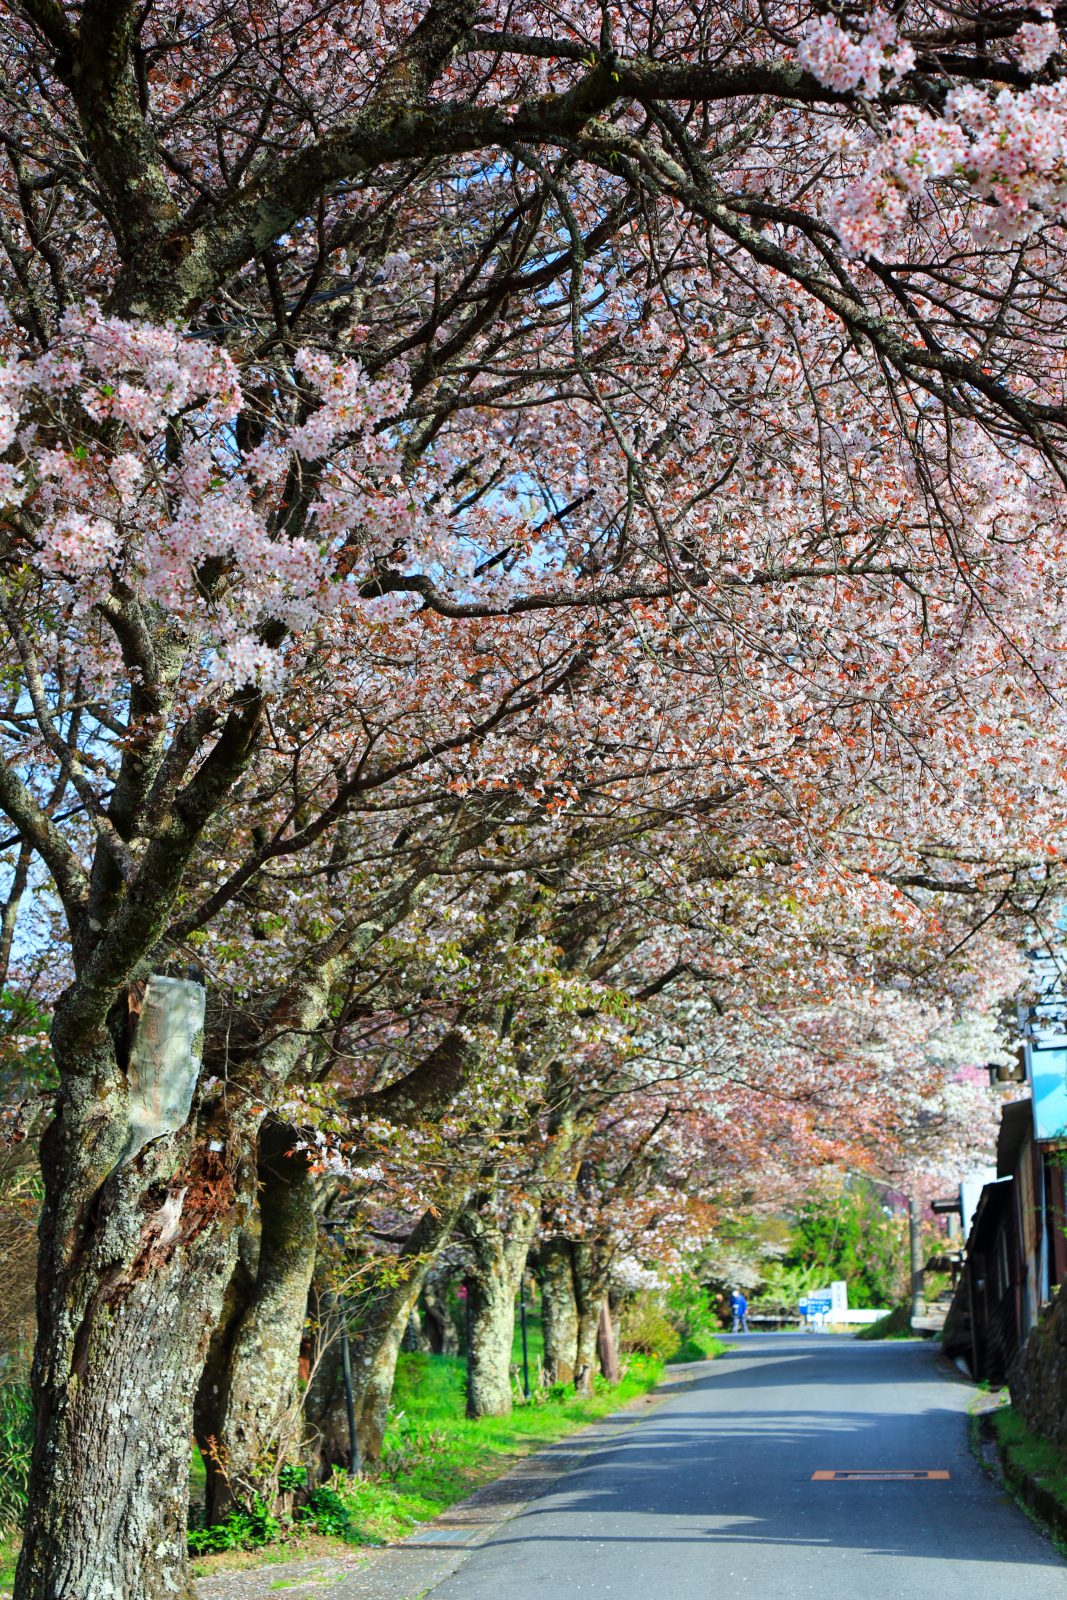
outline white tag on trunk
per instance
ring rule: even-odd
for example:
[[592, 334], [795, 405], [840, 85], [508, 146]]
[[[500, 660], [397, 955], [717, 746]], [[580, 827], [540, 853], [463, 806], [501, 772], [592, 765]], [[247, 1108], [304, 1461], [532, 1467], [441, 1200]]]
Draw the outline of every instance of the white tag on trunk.
[[205, 1008], [205, 987], [194, 981], [153, 974], [149, 979], [138, 1019], [127, 1069], [130, 1122], [130, 1136], [120, 1161], [130, 1161], [149, 1141], [179, 1128], [188, 1118], [201, 1061]]

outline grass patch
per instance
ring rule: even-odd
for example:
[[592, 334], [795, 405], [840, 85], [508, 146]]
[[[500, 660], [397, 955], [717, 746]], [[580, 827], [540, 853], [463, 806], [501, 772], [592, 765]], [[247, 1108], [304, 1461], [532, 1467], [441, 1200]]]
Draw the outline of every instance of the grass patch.
[[670, 1358], [671, 1363], [683, 1363], [715, 1359], [725, 1353], [731, 1346], [710, 1333], [696, 1333], [683, 1341], [676, 1352]]
[[21, 1545], [21, 1538], [16, 1536], [0, 1540], [0, 1595], [5, 1599], [12, 1593], [18, 1556]]
[[1018, 1472], [1049, 1493], [1057, 1502], [1067, 1518], [1067, 1456], [1055, 1445], [1030, 1432], [1018, 1414], [1008, 1405], [991, 1412], [992, 1425], [1006, 1471], [1012, 1476]]
[[189, 1473], [190, 1489], [190, 1498], [203, 1502], [206, 1492], [206, 1480], [207, 1476], [206, 1465], [198, 1445], [193, 1441], [191, 1448], [191, 1452]]
[[904, 1303], [895, 1307], [877, 1321], [860, 1328], [853, 1337], [860, 1340], [908, 1339], [918, 1337], [912, 1333], [910, 1322], [911, 1314], [910, 1304]]

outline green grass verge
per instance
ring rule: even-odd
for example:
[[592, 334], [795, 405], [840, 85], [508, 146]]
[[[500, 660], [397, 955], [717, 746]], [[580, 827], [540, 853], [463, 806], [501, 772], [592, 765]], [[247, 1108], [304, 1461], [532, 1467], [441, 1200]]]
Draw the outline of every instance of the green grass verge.
[[1059, 1447], [1031, 1432], [1011, 1406], [1007, 1405], [987, 1414], [996, 1441], [1005, 1478], [1022, 1505], [1048, 1526], [1062, 1552], [1067, 1538], [1067, 1456]]
[[896, 1307], [878, 1320], [859, 1329], [853, 1337], [860, 1340], [908, 1339], [918, 1337], [912, 1333], [910, 1322], [911, 1312], [908, 1302]]
[[16, 1566], [21, 1543], [21, 1539], [17, 1537], [12, 1539], [0, 1539], [0, 1595], [5, 1596], [9, 1595], [13, 1590]]

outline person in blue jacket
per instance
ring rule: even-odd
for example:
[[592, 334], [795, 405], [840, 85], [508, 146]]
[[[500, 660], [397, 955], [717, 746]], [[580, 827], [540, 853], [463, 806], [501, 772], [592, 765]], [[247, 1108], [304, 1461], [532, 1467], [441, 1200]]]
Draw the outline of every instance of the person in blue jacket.
[[732, 1333], [749, 1332], [747, 1299], [740, 1289], [734, 1288], [730, 1298], [730, 1304], [733, 1318]]

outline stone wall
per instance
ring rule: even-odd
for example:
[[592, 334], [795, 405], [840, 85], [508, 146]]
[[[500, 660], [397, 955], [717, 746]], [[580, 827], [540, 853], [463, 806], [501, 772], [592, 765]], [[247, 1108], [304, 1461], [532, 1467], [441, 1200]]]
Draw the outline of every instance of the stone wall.
[[1061, 1291], [1041, 1316], [1012, 1368], [1009, 1383], [1013, 1406], [1029, 1429], [1067, 1451], [1067, 1296]]

